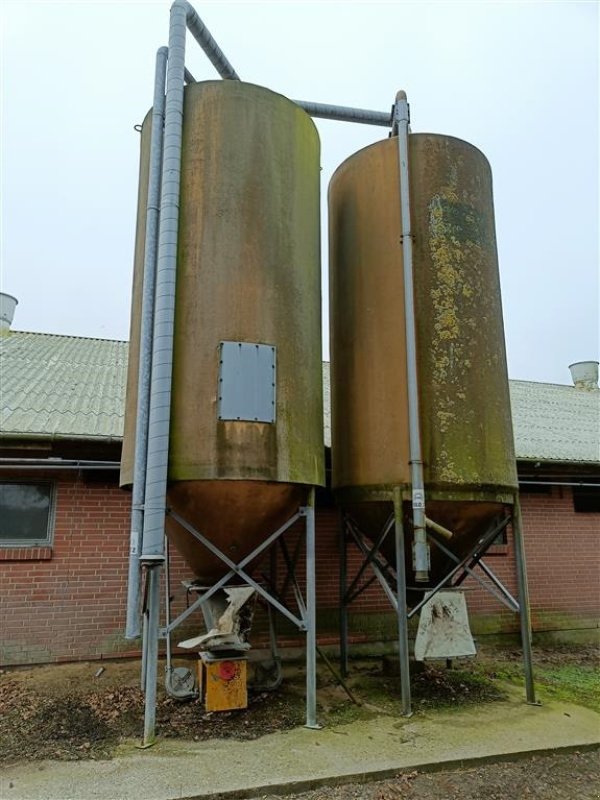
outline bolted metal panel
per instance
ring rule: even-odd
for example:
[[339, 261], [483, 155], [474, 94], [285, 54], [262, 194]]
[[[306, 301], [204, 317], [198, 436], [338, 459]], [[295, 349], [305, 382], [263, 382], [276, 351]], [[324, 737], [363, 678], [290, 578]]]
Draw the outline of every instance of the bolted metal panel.
[[275, 422], [276, 402], [276, 348], [270, 345], [240, 342], [221, 342], [219, 357], [218, 420], [241, 421], [249, 421], [271, 423]]

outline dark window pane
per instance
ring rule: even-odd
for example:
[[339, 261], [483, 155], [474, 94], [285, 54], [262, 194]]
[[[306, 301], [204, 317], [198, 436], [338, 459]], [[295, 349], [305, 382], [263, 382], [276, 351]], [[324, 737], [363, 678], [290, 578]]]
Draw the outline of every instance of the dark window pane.
[[600, 485], [598, 488], [594, 487], [577, 487], [573, 489], [573, 494], [574, 510], [577, 512], [592, 513], [600, 513]]
[[49, 526], [52, 488], [50, 484], [41, 483], [37, 484], [29, 483], [0, 483], [0, 542], [4, 543], [12, 541], [19, 543], [49, 541]]
[[520, 492], [521, 495], [526, 494], [540, 494], [551, 495], [553, 487], [542, 483], [535, 483], [529, 484], [527, 482], [519, 484]]

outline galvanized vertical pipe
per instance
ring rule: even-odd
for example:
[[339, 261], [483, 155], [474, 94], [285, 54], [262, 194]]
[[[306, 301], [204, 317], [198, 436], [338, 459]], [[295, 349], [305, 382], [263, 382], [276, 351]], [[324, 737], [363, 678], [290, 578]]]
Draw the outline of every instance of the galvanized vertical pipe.
[[149, 422], [149, 428], [142, 559], [146, 563], [164, 561], [164, 539], [168, 462], [174, 327], [177, 244], [178, 238], [180, 185], [186, 24], [185, 10], [174, 3], [171, 11], [166, 92], [164, 146], [155, 306]]
[[340, 538], [339, 542], [340, 554], [340, 590], [339, 613], [339, 622], [340, 628], [339, 632], [340, 644], [340, 670], [342, 677], [346, 677], [348, 673], [348, 606], [346, 597], [347, 587], [347, 548], [346, 527], [345, 518], [341, 514], [340, 521]]
[[148, 652], [146, 663], [145, 682], [145, 710], [143, 746], [151, 746], [155, 740], [158, 657], [158, 639], [160, 596], [160, 567], [153, 565], [148, 567], [148, 605], [149, 609], [147, 642]]
[[397, 584], [396, 588], [399, 655], [401, 686], [402, 715], [407, 716], [412, 715], [411, 704], [410, 669], [409, 662], [408, 627], [406, 592], [405, 547], [401, 489], [395, 486], [394, 491], [395, 546]]
[[532, 654], [532, 636], [529, 598], [525, 556], [520, 498], [516, 493], [513, 508], [513, 530], [515, 551], [520, 617], [521, 638], [522, 642], [526, 693], [527, 702], [531, 704], [537, 704], [533, 675]]
[[317, 723], [316, 714], [316, 594], [315, 555], [315, 490], [311, 487], [308, 503], [305, 509], [306, 539], [306, 623], [307, 627], [306, 634], [306, 727], [316, 729], [320, 727]]
[[415, 316], [413, 278], [413, 262], [408, 155], [409, 109], [405, 91], [398, 91], [396, 98], [394, 116], [397, 129], [399, 164], [399, 177], [401, 224], [401, 241], [403, 253], [403, 262], [407, 372], [408, 411], [409, 417], [409, 441], [412, 493], [415, 577], [418, 582], [427, 582], [429, 574], [429, 554], [425, 523], [425, 500], [422, 457], [421, 451]]
[[142, 301], [140, 332], [140, 349], [138, 373], [138, 386], [136, 416], [136, 429], [132, 499], [126, 627], [126, 639], [138, 638], [140, 634], [140, 567], [139, 560], [142, 544], [144, 515], [143, 510], [148, 440], [149, 400], [152, 355], [153, 319], [159, 222], [166, 73], [168, 49], [163, 46], [157, 51], [152, 114], [152, 124], [145, 235]]
[[186, 11], [175, 3], [171, 9], [169, 36], [165, 110], [165, 123], [157, 271], [156, 282], [147, 464], [145, 494], [143, 540], [141, 560], [147, 567], [149, 584], [148, 601], [149, 605], [144, 734], [145, 745], [153, 741], [156, 715], [156, 680], [158, 664], [158, 634], [161, 566], [164, 562], [164, 542], [168, 469], [171, 392], [173, 352], [177, 243], [178, 238], [185, 58]]

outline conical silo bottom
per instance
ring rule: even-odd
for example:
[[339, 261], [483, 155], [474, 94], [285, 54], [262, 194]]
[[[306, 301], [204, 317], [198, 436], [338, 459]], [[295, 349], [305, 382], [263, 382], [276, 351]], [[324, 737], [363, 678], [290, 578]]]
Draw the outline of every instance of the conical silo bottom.
[[[168, 491], [168, 506], [210, 541], [233, 562], [237, 564], [289, 519], [306, 501], [307, 489], [304, 485], [287, 483], [255, 481], [218, 480], [214, 481], [183, 481], [172, 484]], [[170, 517], [167, 517], [167, 536], [180, 553], [196, 578], [206, 585], [211, 585], [221, 578], [229, 568], [192, 535]], [[247, 568], [255, 567], [258, 560]]]
[[[467, 556], [479, 539], [490, 530], [491, 526], [508, 516], [512, 510], [511, 506], [501, 502], [462, 500], [432, 500], [427, 503], [427, 517], [454, 533], [450, 540], [440, 539], [445, 548], [451, 551], [460, 560]], [[428, 583], [416, 583], [412, 560], [412, 513], [410, 503], [403, 503], [403, 512], [405, 539], [405, 557], [407, 588], [407, 601], [409, 606], [415, 605], [422, 597], [422, 591], [432, 588], [442, 581], [457, 563], [445, 553], [433, 543], [429, 543], [431, 563]], [[393, 503], [381, 501], [350, 504], [345, 507], [360, 529], [371, 541], [375, 541], [393, 512]], [[396, 562], [394, 529], [392, 528], [381, 546], [380, 551], [390, 565], [395, 569]]]

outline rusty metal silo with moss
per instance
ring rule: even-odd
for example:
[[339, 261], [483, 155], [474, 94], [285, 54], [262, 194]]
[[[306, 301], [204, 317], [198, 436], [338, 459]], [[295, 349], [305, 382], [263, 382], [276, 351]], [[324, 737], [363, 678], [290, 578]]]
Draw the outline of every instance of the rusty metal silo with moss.
[[[409, 135], [409, 163], [412, 235], [414, 259], [414, 294], [421, 439], [428, 516], [454, 533], [452, 549], [459, 557], [470, 549], [483, 528], [514, 501], [517, 483], [503, 327], [490, 166], [481, 152], [467, 142], [448, 136], [421, 133]], [[333, 486], [343, 506], [349, 509], [365, 531], [374, 537], [389, 515], [394, 487], [400, 487], [405, 504], [405, 526], [410, 531], [409, 505], [410, 489], [406, 343], [404, 321], [403, 253], [400, 244], [400, 211], [397, 139], [393, 137], [359, 151], [339, 166], [330, 183], [330, 286]], [[430, 582], [435, 583], [442, 573], [447, 559], [432, 549]], [[393, 542], [389, 541], [383, 550], [390, 563], [394, 560]], [[407, 558], [409, 584], [412, 567]]]
[[[222, 552], [237, 563], [306, 500], [308, 487], [324, 483], [322, 412], [319, 193], [319, 137], [311, 118], [290, 100], [264, 88], [237, 81], [207, 81], [185, 87], [168, 482], [168, 504], [199, 530], [207, 530]], [[149, 113], [142, 126], [142, 152], [126, 416], [121, 483], [128, 486], [132, 480], [140, 320], [141, 271], [143, 266], [148, 153], [152, 120]], [[168, 521], [166, 529], [197, 578], [214, 581], [227, 568], [201, 548], [182, 528]], [[235, 397], [226, 398], [228, 380], [250, 359], [264, 378], [264, 386], [248, 385], [249, 397], [240, 396], [238, 383]]]

